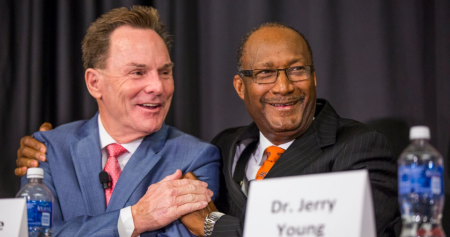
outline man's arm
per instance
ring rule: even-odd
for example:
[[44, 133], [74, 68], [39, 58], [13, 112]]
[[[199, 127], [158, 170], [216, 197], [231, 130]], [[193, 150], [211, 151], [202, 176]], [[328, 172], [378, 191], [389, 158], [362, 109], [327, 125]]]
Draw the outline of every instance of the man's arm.
[[[201, 210], [196, 211], [183, 216], [180, 220], [194, 235], [199, 236], [205, 236], [204, 230], [206, 217], [212, 212], [216, 212], [218, 211], [216, 207], [212, 201], [208, 203], [208, 206]], [[219, 236], [228, 237], [238, 237], [242, 236], [242, 224], [239, 218], [228, 215], [223, 215], [215, 224], [211, 236], [216, 237], [221, 237]], [[182, 177], [185, 179], [198, 179], [195, 175], [189, 172]]]
[[398, 236], [401, 226], [401, 221], [398, 208], [397, 187], [397, 173], [396, 158], [392, 156], [391, 147], [386, 137], [380, 133], [375, 131], [365, 131], [357, 134], [349, 135], [351, 132], [344, 132], [345, 141], [340, 141], [343, 145], [341, 150], [335, 152], [340, 154], [338, 154], [333, 164], [332, 171], [340, 171], [362, 169], [367, 169], [369, 173], [371, 185], [376, 222], [378, 236]]
[[[19, 148], [17, 152], [17, 158], [16, 163], [17, 167], [15, 170], [15, 175], [20, 177], [24, 176], [27, 172], [27, 167], [38, 167], [39, 165], [38, 161], [46, 161], [46, 146], [42, 143], [38, 141], [31, 136], [26, 136], [21, 139]], [[45, 122], [40, 126], [39, 131], [48, 131], [52, 129], [52, 124]]]

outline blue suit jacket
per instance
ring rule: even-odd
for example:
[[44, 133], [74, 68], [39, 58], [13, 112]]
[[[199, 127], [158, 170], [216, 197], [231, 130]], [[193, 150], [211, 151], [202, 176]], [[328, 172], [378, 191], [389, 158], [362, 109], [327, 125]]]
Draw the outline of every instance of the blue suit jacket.
[[[173, 174], [176, 169], [181, 169], [183, 173], [191, 171], [201, 180], [208, 183], [208, 188], [218, 195], [219, 187], [219, 163], [220, 157], [218, 149], [211, 145], [164, 124], [160, 130], [144, 138], [144, 139], [123, 170], [110, 200], [108, 207], [106, 208], [104, 191], [101, 186], [98, 175], [102, 170], [101, 153], [98, 126], [98, 114], [91, 119], [66, 124], [47, 132], [37, 132], [33, 136], [47, 146], [47, 162], [41, 162], [40, 167], [44, 168], [44, 182], [54, 195], [53, 220], [53, 235], [70, 236], [118, 236], [117, 223], [121, 208], [133, 205], [144, 195], [150, 185], [158, 182], [168, 175]], [[141, 236], [190, 236], [190, 232], [177, 220], [162, 229], [142, 234]], [[26, 176], [22, 180], [22, 186], [27, 183]]]

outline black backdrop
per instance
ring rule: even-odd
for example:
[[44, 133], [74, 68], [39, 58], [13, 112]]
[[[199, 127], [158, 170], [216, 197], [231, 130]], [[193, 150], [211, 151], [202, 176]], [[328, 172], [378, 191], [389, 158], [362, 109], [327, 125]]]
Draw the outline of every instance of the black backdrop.
[[[411, 0], [389, 0], [381, 1], [357, 0], [327, 1], [323, 0], [297, 1], [253, 0], [249, 1], [235, 0], [188, 1], [90, 0], [66, 1], [46, 0], [0, 0], [0, 197], [13, 197], [18, 190], [20, 180], [13, 175], [17, 150], [20, 138], [37, 130], [43, 120], [58, 125], [74, 120], [90, 118], [96, 111], [96, 104], [85, 89], [81, 59], [81, 41], [89, 24], [101, 14], [113, 8], [135, 4], [155, 6], [175, 39], [174, 47], [171, 53], [175, 66], [175, 96], [166, 123], [208, 141], [220, 131], [228, 127], [248, 124], [251, 120], [232, 86], [232, 77], [236, 73], [235, 60], [236, 50], [241, 37], [250, 29], [266, 21], [278, 21], [287, 23], [303, 32], [312, 46], [317, 74], [318, 96], [329, 100], [341, 116], [352, 118], [365, 122], [385, 133], [392, 141], [397, 155], [407, 144], [408, 128], [413, 125], [422, 124], [430, 126], [432, 137], [432, 142], [444, 156], [446, 164], [450, 154], [450, 3], [446, 0], [427, 1]], [[450, 182], [446, 182], [446, 192], [450, 194]], [[446, 179], [450, 170], [447, 164]]]

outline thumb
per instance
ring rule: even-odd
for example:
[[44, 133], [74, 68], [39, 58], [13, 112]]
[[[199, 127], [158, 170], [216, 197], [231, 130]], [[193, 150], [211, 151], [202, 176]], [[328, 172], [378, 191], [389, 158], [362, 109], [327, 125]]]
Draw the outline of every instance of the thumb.
[[177, 169], [175, 172], [175, 173], [172, 174], [167, 176], [162, 180], [159, 182], [170, 181], [180, 179], [182, 177], [182, 173], [181, 170]]
[[40, 126], [39, 131], [47, 131], [52, 130], [52, 124], [47, 122], [44, 123]]

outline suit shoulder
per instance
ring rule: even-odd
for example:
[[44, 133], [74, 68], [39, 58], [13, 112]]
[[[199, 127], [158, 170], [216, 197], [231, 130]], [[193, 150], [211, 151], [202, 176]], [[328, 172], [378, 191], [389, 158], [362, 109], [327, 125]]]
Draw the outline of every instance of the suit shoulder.
[[239, 135], [241, 131], [247, 127], [245, 126], [242, 126], [238, 127], [234, 127], [226, 129], [222, 131], [212, 139], [211, 143], [215, 145], [220, 146], [221, 143], [225, 141], [227, 141], [231, 138], [234, 138], [238, 133]]
[[53, 141], [62, 141], [67, 139], [68, 138], [77, 136], [75, 134], [81, 127], [85, 125], [88, 120], [78, 120], [80, 121], [76, 121], [61, 125], [49, 131], [41, 132], [35, 132], [33, 135], [36, 139], [42, 142], [43, 141], [48, 141], [46, 142]]
[[179, 130], [171, 126], [168, 126], [168, 140], [173, 140], [181, 143], [188, 146], [205, 147], [214, 147], [211, 144], [198, 138], [186, 133]]
[[339, 127], [337, 135], [338, 140], [344, 139], [348, 140], [349, 139], [353, 139], [357, 138], [362, 139], [367, 139], [371, 141], [375, 140], [379, 141], [388, 146], [390, 146], [390, 143], [387, 138], [384, 134], [368, 126], [361, 122], [350, 119], [345, 119], [341, 118], [339, 121]]
[[377, 133], [379, 132], [361, 122], [354, 120], [350, 119], [340, 118], [339, 121], [339, 133], [347, 133], [356, 135], [360, 134], [369, 133]]

